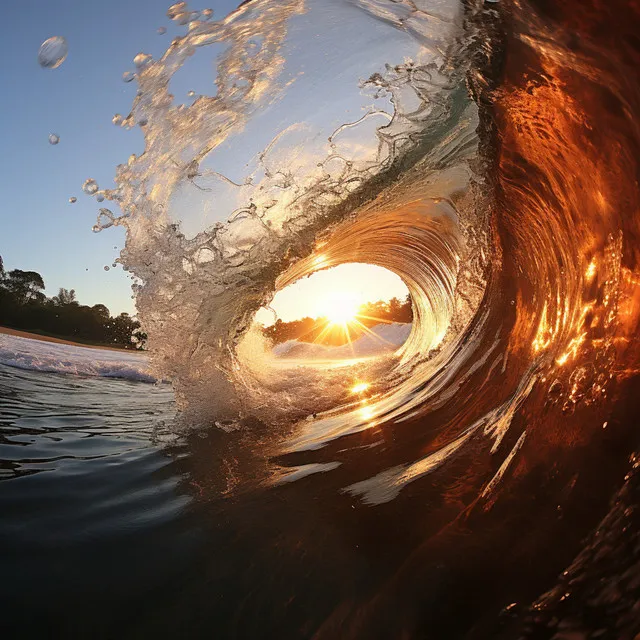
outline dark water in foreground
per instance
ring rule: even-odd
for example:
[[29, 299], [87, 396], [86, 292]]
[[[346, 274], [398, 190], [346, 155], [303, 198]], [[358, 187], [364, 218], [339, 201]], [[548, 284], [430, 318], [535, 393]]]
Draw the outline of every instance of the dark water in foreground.
[[[169, 430], [174, 418], [170, 387], [117, 380], [80, 378], [0, 367], [1, 462], [0, 503], [1, 626], [4, 637], [172, 637], [277, 638], [518, 637], [518, 629], [532, 629], [531, 616], [517, 615], [555, 580], [581, 549], [586, 553], [592, 545], [581, 540], [606, 512], [611, 491], [624, 482], [620, 469], [627, 468], [627, 439], [603, 430], [596, 457], [578, 449], [561, 463], [576, 472], [571, 485], [560, 492], [554, 474], [530, 472], [528, 487], [516, 496], [503, 495], [501, 505], [488, 516], [473, 512], [447, 525], [456, 508], [443, 500], [443, 488], [456, 484], [464, 501], [464, 483], [450, 473], [414, 484], [393, 501], [373, 508], [340, 491], [348, 477], [321, 473], [276, 487], [233, 491], [234, 470], [249, 464], [240, 434], [194, 433], [179, 440]], [[619, 580], [634, 556], [633, 546], [602, 544], [599, 563], [614, 571], [618, 605], [626, 592]], [[633, 515], [620, 506], [622, 523], [613, 524], [616, 536], [626, 536]], [[544, 637], [551, 637], [558, 622], [536, 616]], [[635, 475], [631, 472], [623, 501], [633, 502]], [[622, 567], [614, 568], [605, 555], [622, 550]], [[606, 621], [606, 606], [599, 608], [595, 619]], [[603, 581], [582, 579], [583, 590]], [[355, 621], [345, 614], [359, 609]], [[618, 637], [613, 626], [605, 637]], [[515, 601], [519, 606], [499, 613]]]

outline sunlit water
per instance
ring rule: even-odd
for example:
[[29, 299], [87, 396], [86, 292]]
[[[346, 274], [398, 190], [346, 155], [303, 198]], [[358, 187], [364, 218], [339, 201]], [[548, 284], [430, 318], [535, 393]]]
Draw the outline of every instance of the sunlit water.
[[[53, 623], [65, 634], [99, 623], [106, 636], [143, 637], [181, 632], [195, 637], [369, 638], [586, 638], [633, 638], [640, 630], [637, 449], [640, 195], [637, 182], [640, 154], [637, 4], [541, 6], [526, 3], [254, 0], [218, 22], [178, 2], [168, 16], [186, 28], [158, 61], [140, 52], [123, 78], [139, 85], [131, 112], [113, 123], [143, 129], [146, 151], [117, 167], [115, 189], [104, 189], [88, 178], [82, 191], [109, 205], [99, 209], [95, 232], [122, 224], [128, 236], [119, 262], [136, 278], [136, 301], [153, 353], [146, 375], [173, 385], [108, 380], [92, 362], [68, 375], [3, 367], [3, 545], [9, 579], [3, 582], [17, 629]], [[402, 347], [371, 357], [331, 362], [278, 358], [252, 320], [277, 292], [313, 271], [349, 262], [374, 263], [401, 276], [412, 297], [414, 321]], [[202, 86], [181, 88], [181, 69], [202, 63]], [[30, 617], [30, 599], [39, 596], [42, 618]]]

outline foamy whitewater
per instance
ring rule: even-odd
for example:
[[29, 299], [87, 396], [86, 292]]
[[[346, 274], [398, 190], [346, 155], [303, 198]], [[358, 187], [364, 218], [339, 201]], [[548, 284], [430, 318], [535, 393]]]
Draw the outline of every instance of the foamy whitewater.
[[125, 379], [146, 382], [155, 382], [155, 378], [149, 372], [148, 355], [120, 350], [106, 350], [55, 343], [4, 334], [0, 334], [0, 364], [27, 370], [65, 374]]
[[[120, 350], [110, 350], [55, 343], [0, 333], [0, 364], [27, 370], [76, 375], [118, 378], [146, 382], [156, 382], [150, 371], [149, 354]], [[397, 350], [407, 339], [411, 328], [410, 324], [393, 323], [376, 325], [370, 329], [371, 333], [339, 348], [291, 340], [273, 347], [273, 354], [280, 358], [341, 360], [351, 358], [373, 356]]]
[[370, 328], [370, 332], [351, 342], [338, 347], [290, 340], [275, 346], [272, 351], [277, 356], [281, 358], [312, 358], [338, 360], [358, 357], [375, 356], [382, 353], [396, 351], [407, 339], [411, 330], [411, 324], [401, 323], [378, 324]]

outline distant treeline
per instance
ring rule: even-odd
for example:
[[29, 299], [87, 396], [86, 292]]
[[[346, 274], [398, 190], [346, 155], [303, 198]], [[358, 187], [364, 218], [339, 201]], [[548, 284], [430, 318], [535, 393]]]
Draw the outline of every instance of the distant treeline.
[[99, 304], [90, 307], [77, 303], [74, 290], [60, 289], [58, 295], [48, 298], [44, 294], [45, 283], [41, 275], [34, 271], [23, 271], [17, 268], [6, 273], [0, 256], [0, 325], [20, 330], [43, 334], [86, 343], [116, 346], [131, 349], [142, 348], [147, 338], [146, 334], [140, 330], [140, 323], [133, 319], [125, 312], [113, 318], [105, 305]]
[[413, 319], [413, 315], [410, 297], [408, 294], [402, 301], [395, 297], [388, 301], [382, 301], [372, 302], [362, 305], [358, 310], [356, 321], [348, 325], [349, 335], [347, 336], [342, 326], [337, 325], [332, 327], [330, 322], [325, 317], [315, 318], [306, 317], [295, 321], [285, 322], [279, 319], [271, 326], [263, 328], [263, 333], [276, 344], [292, 340], [338, 346], [350, 340], [358, 339], [365, 333], [367, 328], [383, 323], [410, 323]]

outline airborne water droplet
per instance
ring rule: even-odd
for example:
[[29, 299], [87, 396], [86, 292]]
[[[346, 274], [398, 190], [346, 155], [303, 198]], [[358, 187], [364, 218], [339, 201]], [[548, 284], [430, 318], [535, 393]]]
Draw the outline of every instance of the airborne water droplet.
[[105, 271], [109, 271], [110, 269], [111, 268], [107, 265], [105, 265], [104, 268]]
[[209, 8], [208, 9], [204, 9], [201, 13], [201, 17], [206, 20], [211, 18], [213, 15], [213, 10]]
[[38, 53], [38, 61], [41, 67], [48, 69], [54, 69], [60, 66], [66, 58], [68, 53], [68, 46], [65, 38], [61, 36], [54, 36], [43, 42]]
[[103, 202], [104, 200], [105, 199], [103, 194], [99, 194], [96, 196], [96, 200], [99, 202]]
[[157, 29], [157, 33], [160, 35], [164, 35], [165, 34], [167, 30], [166, 28], [162, 26]]
[[105, 208], [101, 208], [98, 215], [94, 229], [94, 231], [96, 227], [99, 231], [113, 226], [116, 222], [116, 217], [111, 210]]
[[60, 142], [60, 137], [56, 134], [53, 133], [49, 135], [48, 140], [51, 145], [56, 145]]
[[174, 21], [178, 23], [179, 25], [183, 26], [189, 23], [192, 19], [192, 13], [188, 11], [187, 12], [181, 13], [177, 15], [174, 19]]
[[119, 126], [121, 125], [123, 121], [123, 117], [121, 114], [117, 113], [113, 116], [112, 121], [114, 125]]
[[191, 90], [189, 92], [188, 90], [187, 96], [190, 97], [194, 97], [195, 95], [195, 91]]
[[69, 199], [69, 203], [73, 204], [74, 203], [78, 200], [77, 199], [76, 197], [70, 197]]
[[89, 195], [94, 195], [98, 190], [98, 186], [97, 182], [93, 179], [89, 177], [84, 183], [82, 187], [83, 192]]
[[187, 3], [183, 1], [172, 4], [168, 9], [166, 14], [169, 18], [173, 20], [176, 16], [184, 12], [187, 8]]
[[135, 73], [131, 71], [125, 71], [122, 76], [122, 80], [126, 83], [128, 83], [132, 81], [135, 77]]
[[147, 64], [152, 60], [152, 56], [146, 53], [140, 52], [134, 58], [134, 63], [137, 68], [141, 68]]

